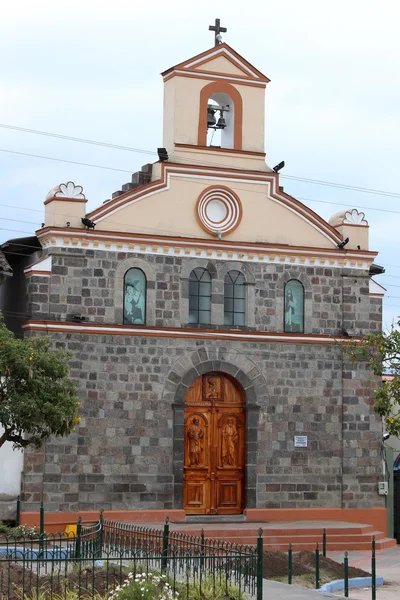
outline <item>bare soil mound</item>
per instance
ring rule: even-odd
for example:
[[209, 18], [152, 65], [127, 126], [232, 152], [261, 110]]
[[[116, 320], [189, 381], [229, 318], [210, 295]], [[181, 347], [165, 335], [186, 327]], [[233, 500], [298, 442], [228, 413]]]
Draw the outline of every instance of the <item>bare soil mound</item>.
[[[264, 578], [270, 579], [287, 577], [288, 573], [288, 557], [287, 553], [279, 551], [264, 551], [263, 569]], [[312, 574], [315, 574], [315, 553], [312, 551], [302, 551], [297, 553], [293, 553], [292, 568], [292, 573], [294, 577]], [[320, 555], [319, 559], [320, 567], [320, 572], [324, 580], [344, 579], [344, 565], [326, 557]], [[349, 578], [372, 576], [367, 572], [357, 568], [349, 566]]]

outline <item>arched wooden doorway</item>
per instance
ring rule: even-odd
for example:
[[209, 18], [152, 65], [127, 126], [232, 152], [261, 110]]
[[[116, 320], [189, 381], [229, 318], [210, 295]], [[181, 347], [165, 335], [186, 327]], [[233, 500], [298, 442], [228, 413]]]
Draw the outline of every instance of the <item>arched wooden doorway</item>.
[[244, 392], [239, 384], [229, 376], [221, 373], [209, 373], [197, 378], [188, 389], [185, 401], [184, 436], [184, 508], [187, 514], [239, 514], [243, 512], [244, 504], [244, 476], [246, 437], [246, 427], [244, 406], [245, 402]]

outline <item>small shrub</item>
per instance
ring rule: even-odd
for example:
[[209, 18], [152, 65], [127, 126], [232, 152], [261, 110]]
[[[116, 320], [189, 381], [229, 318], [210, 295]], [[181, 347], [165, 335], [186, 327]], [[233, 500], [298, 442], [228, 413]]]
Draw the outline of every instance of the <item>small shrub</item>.
[[245, 594], [238, 589], [240, 588], [228, 584], [228, 590], [224, 581], [214, 580], [210, 575], [202, 581], [201, 590], [199, 584], [191, 585], [189, 589], [189, 595], [187, 596], [187, 600], [244, 600]]
[[[21, 595], [21, 600], [85, 600], [85, 596], [83, 594], [79, 595], [77, 591], [66, 589], [63, 594], [55, 594], [48, 591], [43, 591], [35, 592], [31, 595], [24, 594], [23, 599]], [[104, 596], [95, 593], [94, 595], [91, 594], [86, 597], [87, 600], [104, 600]]]
[[10, 527], [5, 524], [1, 522], [0, 523], [0, 535], [8, 535], [10, 532]]
[[110, 595], [108, 600], [178, 600], [179, 593], [173, 591], [165, 576], [150, 572], [148, 573], [141, 573], [134, 576], [133, 573], [129, 573], [127, 578], [121, 586], [117, 586]]
[[15, 537], [18, 537], [31, 539], [35, 539], [39, 537], [40, 533], [39, 529], [35, 526], [32, 527], [27, 525], [20, 525], [9, 530], [9, 534]]

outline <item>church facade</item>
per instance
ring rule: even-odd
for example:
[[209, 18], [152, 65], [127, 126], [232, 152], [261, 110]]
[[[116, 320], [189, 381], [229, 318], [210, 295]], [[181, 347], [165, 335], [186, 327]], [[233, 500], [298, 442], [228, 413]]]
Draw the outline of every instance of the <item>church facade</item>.
[[[384, 508], [377, 484], [383, 478], [380, 452], [383, 425], [373, 410], [373, 390], [377, 384], [364, 363], [352, 364], [343, 357], [342, 344], [369, 332], [379, 332], [382, 319], [382, 289], [371, 279], [377, 254], [368, 248], [368, 221], [356, 209], [340, 212], [328, 222], [285, 192], [279, 181], [279, 168], [271, 169], [265, 161], [264, 140], [265, 91], [269, 80], [227, 44], [223, 43], [164, 72], [164, 148], [159, 150], [160, 161], [143, 167], [113, 198], [87, 214], [83, 188], [69, 181], [51, 190], [45, 201], [44, 226], [35, 233], [40, 246], [27, 258], [13, 260], [14, 277], [19, 282], [30, 318], [21, 325], [25, 335], [49, 335], [54, 345], [71, 351], [71, 377], [78, 383], [82, 420], [69, 438], [49, 441], [40, 451], [26, 451], [22, 482], [23, 510], [37, 510], [42, 493], [48, 511], [150, 511], [188, 515], [265, 514], [274, 509], [334, 510]], [[3, 295], [7, 304], [7, 281]]]

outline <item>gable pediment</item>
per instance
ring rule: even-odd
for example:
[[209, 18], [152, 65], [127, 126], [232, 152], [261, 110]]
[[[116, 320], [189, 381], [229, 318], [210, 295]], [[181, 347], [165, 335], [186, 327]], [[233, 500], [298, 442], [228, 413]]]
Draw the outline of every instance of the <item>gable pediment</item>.
[[273, 173], [242, 172], [229, 169], [186, 166], [163, 163], [161, 167], [161, 177], [137, 190], [121, 195], [90, 213], [88, 217], [96, 222], [96, 230], [114, 231], [169, 236], [173, 238], [181, 237], [213, 240], [217, 238], [244, 243], [270, 243], [295, 247], [336, 248], [342, 237], [335, 229], [310, 209], [295, 199], [283, 193], [279, 188], [278, 175]]
[[162, 76], [166, 79], [176, 74], [194, 76], [207, 73], [214, 76], [223, 75], [228, 75], [232, 77], [265, 84], [270, 81], [267, 77], [229, 46], [224, 43], [176, 65], [163, 72]]

